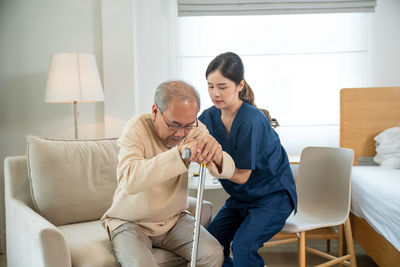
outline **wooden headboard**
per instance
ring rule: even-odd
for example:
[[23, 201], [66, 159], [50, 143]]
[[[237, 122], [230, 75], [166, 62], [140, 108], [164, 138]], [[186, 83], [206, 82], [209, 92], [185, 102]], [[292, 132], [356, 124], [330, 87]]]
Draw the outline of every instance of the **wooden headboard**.
[[345, 88], [341, 90], [340, 95], [340, 146], [353, 149], [355, 156], [355, 164], [357, 164], [359, 157], [371, 157], [376, 155], [374, 137], [387, 128], [398, 126], [400, 122], [400, 87], [376, 87], [374, 88]]

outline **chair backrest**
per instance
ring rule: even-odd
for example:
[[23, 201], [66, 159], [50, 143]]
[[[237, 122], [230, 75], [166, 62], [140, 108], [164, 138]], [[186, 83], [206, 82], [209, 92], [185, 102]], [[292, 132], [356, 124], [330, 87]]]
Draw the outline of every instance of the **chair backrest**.
[[325, 213], [328, 216], [343, 217], [344, 222], [350, 210], [351, 192], [351, 173], [353, 162], [353, 152], [351, 149], [330, 147], [306, 147], [301, 154], [298, 177], [298, 192], [299, 204], [298, 208], [299, 212], [308, 211], [317, 214]]

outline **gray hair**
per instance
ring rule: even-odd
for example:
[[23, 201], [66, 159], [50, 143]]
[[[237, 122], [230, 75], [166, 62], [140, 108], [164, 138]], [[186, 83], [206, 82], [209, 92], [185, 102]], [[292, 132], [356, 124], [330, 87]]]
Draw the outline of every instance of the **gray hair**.
[[155, 93], [154, 102], [157, 106], [160, 111], [162, 112], [166, 110], [168, 106], [172, 99], [178, 99], [183, 101], [186, 100], [196, 100], [198, 107], [198, 112], [200, 109], [200, 98], [198, 93], [196, 89], [192, 86], [186, 82], [177, 80], [178, 81], [167, 81], [160, 84], [157, 88]]

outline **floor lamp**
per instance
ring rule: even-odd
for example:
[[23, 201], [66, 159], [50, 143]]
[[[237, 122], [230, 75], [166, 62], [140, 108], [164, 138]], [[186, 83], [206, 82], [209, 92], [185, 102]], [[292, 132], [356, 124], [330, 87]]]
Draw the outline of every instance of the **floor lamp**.
[[58, 53], [51, 56], [47, 80], [45, 96], [45, 102], [50, 103], [73, 103], [74, 109], [74, 125], [75, 139], [78, 139], [77, 110], [77, 102], [95, 102], [104, 101], [104, 96], [95, 57], [93, 54], [74, 53]]

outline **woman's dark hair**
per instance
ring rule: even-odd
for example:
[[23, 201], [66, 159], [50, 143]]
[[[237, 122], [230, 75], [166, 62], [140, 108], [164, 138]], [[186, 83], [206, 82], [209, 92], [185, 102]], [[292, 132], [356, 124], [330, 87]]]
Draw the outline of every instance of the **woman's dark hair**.
[[[244, 66], [242, 61], [240, 57], [236, 54], [232, 52], [227, 52], [219, 55], [212, 60], [209, 64], [206, 70], [205, 76], [207, 78], [209, 74], [217, 70], [226, 78], [234, 82], [237, 87], [243, 79], [244, 81], [244, 85], [243, 89], [239, 93], [239, 98], [244, 101], [256, 107], [254, 94], [251, 88], [248, 84], [244, 78]], [[272, 119], [268, 111], [264, 109], [260, 109], [269, 120], [274, 128], [280, 125], [275, 118]]]
[[207, 68], [205, 75], [207, 79], [209, 74], [217, 70], [219, 70], [222, 75], [223, 76], [234, 82], [237, 87], [243, 79], [245, 83], [243, 88], [239, 94], [239, 98], [244, 101], [254, 106], [255, 106], [254, 98], [254, 94], [251, 88], [245, 80], [244, 77], [244, 67], [241, 58], [236, 54], [232, 52], [227, 52], [219, 55], [211, 61]]

